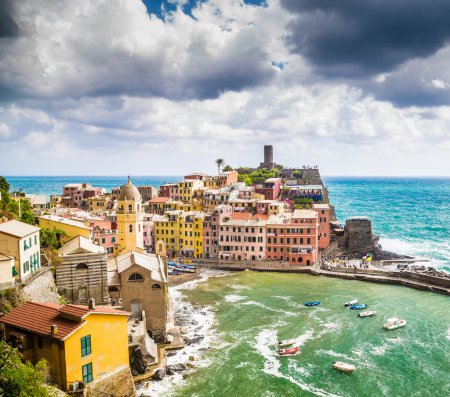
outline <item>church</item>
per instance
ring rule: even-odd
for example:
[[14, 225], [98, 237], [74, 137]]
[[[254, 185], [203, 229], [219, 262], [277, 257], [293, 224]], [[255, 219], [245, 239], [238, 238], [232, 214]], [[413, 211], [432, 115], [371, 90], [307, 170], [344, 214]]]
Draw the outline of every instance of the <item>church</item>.
[[132, 319], [141, 321], [145, 321], [146, 327], [153, 339], [158, 342], [165, 342], [167, 338], [167, 331], [174, 326], [173, 314], [171, 308], [171, 301], [168, 290], [167, 267], [164, 244], [157, 244], [157, 254], [149, 254], [145, 252], [143, 241], [143, 217], [142, 196], [129, 177], [128, 182], [121, 187], [118, 199], [116, 214], [117, 218], [118, 244], [116, 255], [110, 258], [107, 264], [108, 290], [109, 298], [113, 304], [121, 305], [124, 310], [132, 313]]

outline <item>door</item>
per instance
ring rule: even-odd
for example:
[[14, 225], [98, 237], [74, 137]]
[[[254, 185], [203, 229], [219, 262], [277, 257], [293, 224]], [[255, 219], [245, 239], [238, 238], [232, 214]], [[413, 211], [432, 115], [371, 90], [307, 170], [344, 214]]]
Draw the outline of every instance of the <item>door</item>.
[[136, 299], [131, 301], [131, 307], [132, 317], [137, 319], [141, 319], [142, 313], [141, 305], [141, 301]]

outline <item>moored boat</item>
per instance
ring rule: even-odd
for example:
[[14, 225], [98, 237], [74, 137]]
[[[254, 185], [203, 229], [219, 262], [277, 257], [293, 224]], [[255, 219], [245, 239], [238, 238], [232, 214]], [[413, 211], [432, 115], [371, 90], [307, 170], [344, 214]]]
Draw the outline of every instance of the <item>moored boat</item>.
[[403, 319], [391, 318], [387, 320], [388, 321], [384, 324], [384, 328], [388, 330], [391, 330], [406, 326], [406, 320]]
[[365, 312], [358, 313], [358, 317], [367, 317], [375, 315], [378, 312], [374, 311], [363, 311]]
[[288, 339], [286, 340], [282, 340], [278, 342], [278, 346], [281, 347], [290, 346], [297, 342], [297, 340], [295, 339]]
[[344, 303], [345, 308], [346, 307], [357, 304], [358, 303], [358, 299], [354, 299], [348, 302]]
[[321, 302], [319, 301], [311, 301], [309, 302], [305, 302], [304, 305], [309, 307], [311, 306], [315, 306], [320, 305]]
[[337, 361], [332, 363], [333, 368], [334, 368], [343, 372], [347, 372], [349, 373], [353, 372], [356, 368], [352, 365], [348, 363]]
[[361, 310], [366, 308], [369, 306], [366, 304], [355, 304], [350, 306], [350, 309], [355, 310]]
[[293, 348], [281, 349], [278, 352], [278, 354], [281, 356], [286, 356], [293, 355], [299, 352], [299, 348], [297, 347], [291, 347]]

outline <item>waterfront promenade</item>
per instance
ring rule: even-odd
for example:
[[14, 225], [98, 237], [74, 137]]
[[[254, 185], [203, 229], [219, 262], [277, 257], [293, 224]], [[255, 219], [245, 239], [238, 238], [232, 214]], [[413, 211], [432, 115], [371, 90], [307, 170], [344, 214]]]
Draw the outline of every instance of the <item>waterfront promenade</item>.
[[370, 264], [368, 268], [331, 266], [319, 267], [318, 265], [310, 266], [291, 266], [287, 263], [281, 262], [237, 262], [225, 261], [203, 260], [196, 262], [196, 265], [213, 269], [232, 271], [243, 271], [247, 270], [261, 272], [303, 273], [318, 276], [332, 277], [345, 279], [397, 285], [401, 285], [421, 290], [441, 293], [446, 295], [450, 295], [450, 278], [435, 277], [411, 272], [394, 270], [383, 268], [379, 262], [375, 261]]

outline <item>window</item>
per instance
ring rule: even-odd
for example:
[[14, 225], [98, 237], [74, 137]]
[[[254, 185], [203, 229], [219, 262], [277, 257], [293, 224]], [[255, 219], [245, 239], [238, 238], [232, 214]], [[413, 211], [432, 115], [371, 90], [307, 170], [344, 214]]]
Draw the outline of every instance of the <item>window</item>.
[[152, 289], [161, 289], [161, 286], [158, 284], [153, 284], [152, 287]]
[[112, 243], [115, 243], [116, 242], [116, 238], [114, 237], [112, 237], [111, 240]]
[[92, 353], [91, 346], [91, 335], [88, 335], [81, 338], [81, 356], [83, 357], [88, 355]]
[[130, 233], [133, 232], [133, 227], [130, 223], [129, 227], [129, 231]]
[[93, 381], [93, 374], [92, 367], [92, 363], [90, 363], [83, 366], [82, 367], [83, 382], [87, 384]]
[[77, 270], [84, 269], [88, 269], [88, 268], [87, 264], [83, 263], [79, 263], [81, 264], [77, 264], [76, 269]]
[[36, 246], [37, 244], [37, 235], [34, 236], [34, 242]]
[[104, 238], [102, 238], [101, 242], [102, 240], [102, 244], [106, 243], [106, 239]]
[[138, 273], [134, 273], [129, 276], [128, 281], [143, 281], [144, 279], [142, 275]]

